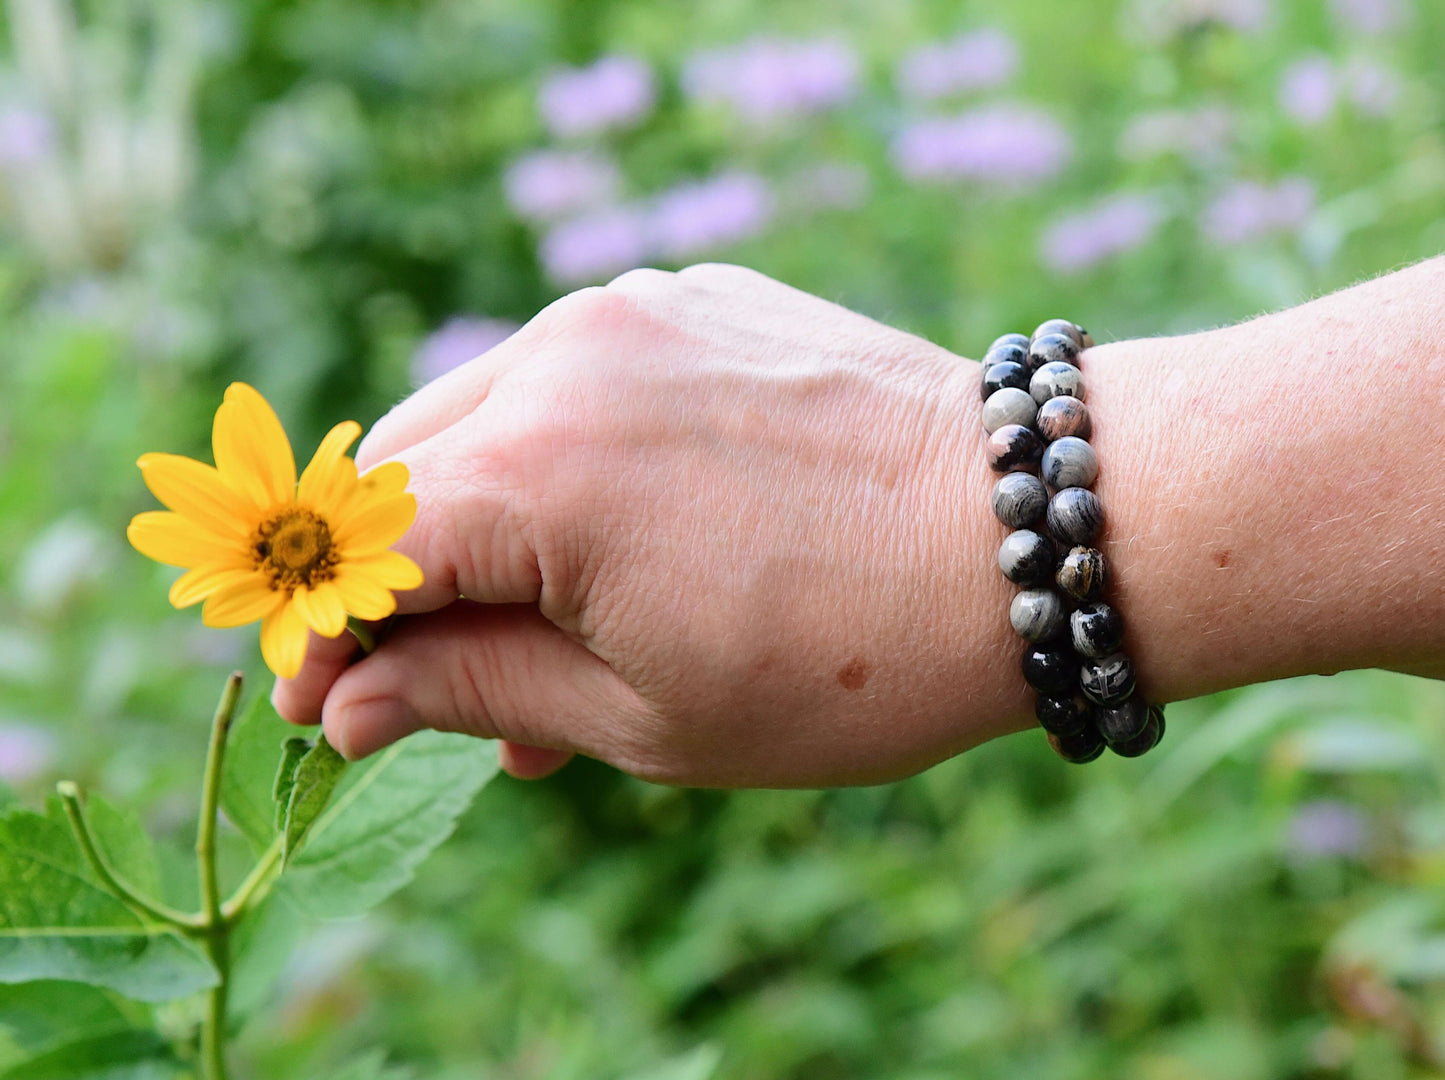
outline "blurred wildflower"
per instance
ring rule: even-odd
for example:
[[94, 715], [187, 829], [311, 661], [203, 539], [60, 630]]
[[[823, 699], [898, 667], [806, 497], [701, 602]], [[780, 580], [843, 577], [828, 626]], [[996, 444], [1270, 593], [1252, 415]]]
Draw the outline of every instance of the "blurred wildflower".
[[1347, 32], [1374, 34], [1384, 33], [1398, 28], [1405, 22], [1408, 14], [1405, 0], [1331, 0], [1331, 10], [1341, 29]]
[[54, 614], [64, 607], [80, 591], [103, 576], [110, 567], [113, 553], [111, 538], [85, 515], [75, 512], [54, 521], [29, 543], [18, 559], [13, 589], [23, 609], [42, 614]]
[[1206, 207], [1201, 220], [1201, 229], [1206, 237], [1218, 246], [1232, 246], [1246, 243], [1274, 231], [1297, 230], [1305, 224], [1313, 210], [1315, 198], [1313, 185], [1304, 177], [1288, 177], [1272, 187], [1252, 181], [1238, 181], [1225, 190]]
[[563, 69], [552, 74], [543, 85], [538, 95], [538, 108], [544, 123], [552, 134], [559, 137], [581, 136], [634, 125], [649, 114], [655, 102], [656, 88], [652, 72], [646, 64], [632, 57], [615, 55], [604, 57], [587, 67]]
[[1137, 0], [1133, 21], [1149, 39], [1160, 40], [1212, 27], [1218, 27], [1248, 33], [1261, 32], [1268, 24], [1272, 15], [1271, 0]]
[[1091, 208], [1058, 218], [1044, 230], [1039, 247], [1039, 256], [1045, 266], [1062, 273], [1079, 272], [1113, 256], [1139, 247], [1150, 239], [1164, 218], [1164, 210], [1156, 196], [1138, 193], [1123, 193], [1106, 199]]
[[1342, 73], [1345, 89], [1351, 102], [1360, 113], [1375, 117], [1385, 116], [1393, 110], [1403, 90], [1402, 79], [1395, 70], [1363, 56], [1349, 58]]
[[1120, 156], [1129, 161], [1141, 161], [1170, 154], [1198, 162], [1209, 162], [1219, 159], [1227, 147], [1233, 126], [1233, 119], [1228, 109], [1218, 104], [1194, 109], [1164, 109], [1143, 113], [1131, 121], [1120, 136], [1118, 148]]
[[602, 155], [587, 151], [542, 150], [528, 154], [511, 165], [504, 175], [504, 190], [509, 204], [518, 216], [531, 221], [546, 221], [609, 201], [614, 197], [620, 184], [620, 173], [615, 163]]
[[585, 284], [636, 266], [646, 258], [648, 250], [646, 215], [635, 207], [619, 206], [598, 210], [554, 226], [540, 241], [538, 256], [547, 274], [556, 282], [563, 285]]
[[904, 175], [914, 180], [960, 178], [1015, 184], [1037, 183], [1056, 175], [1072, 155], [1072, 142], [1066, 131], [1049, 115], [1036, 109], [1010, 103], [981, 107], [950, 117], [935, 117], [918, 120], [906, 127], [893, 142], [892, 154], [895, 164]]
[[871, 187], [871, 179], [866, 168], [859, 164], [840, 161], [831, 161], [803, 167], [786, 177], [782, 183], [778, 202], [787, 204], [789, 210], [805, 213], [826, 209], [857, 209], [866, 203]]
[[55, 141], [54, 125], [46, 114], [32, 108], [11, 104], [0, 109], [0, 170], [16, 171], [39, 162], [50, 153]]
[[901, 94], [916, 100], [928, 101], [958, 93], [996, 87], [1010, 79], [1019, 67], [1019, 49], [1010, 35], [996, 29], [983, 29], [919, 47], [905, 55], [897, 68], [895, 80]]
[[1334, 69], [1329, 59], [1321, 55], [1314, 55], [1297, 60], [1286, 68], [1280, 83], [1279, 104], [1284, 113], [1302, 125], [1313, 125], [1324, 121], [1334, 111], [1338, 90]]
[[45, 773], [55, 760], [58, 744], [56, 736], [50, 731], [35, 725], [23, 723], [0, 723], [0, 781], [12, 784], [25, 783]]
[[847, 101], [855, 92], [859, 64], [852, 48], [835, 39], [800, 41], [758, 37], [732, 48], [709, 50], [695, 54], [685, 62], [682, 78], [684, 93], [698, 102], [729, 105], [747, 120], [758, 123], [825, 110]]
[[701, 181], [682, 184], [662, 194], [653, 204], [649, 218], [650, 239], [654, 251], [663, 258], [674, 259], [691, 256], [757, 235], [772, 218], [773, 202], [769, 188], [759, 176], [741, 172], [729, 172]]
[[1286, 844], [1292, 854], [1308, 857], [1352, 856], [1361, 854], [1366, 848], [1369, 830], [1366, 818], [1356, 806], [1337, 800], [1317, 800], [1299, 805], [1289, 823]]
[[179, 609], [205, 600], [202, 618], [207, 626], [232, 627], [262, 620], [261, 644], [264, 661], [278, 677], [294, 677], [304, 660], [309, 630], [334, 638], [344, 632], [348, 613], [367, 620], [387, 618], [397, 608], [392, 590], [414, 589], [422, 583], [421, 571], [409, 558], [388, 549], [408, 530], [416, 514], [416, 498], [405, 491], [409, 473], [401, 462], [388, 462], [360, 476], [345, 452], [362, 432], [353, 420], [335, 425], [324, 439], [298, 482], [292, 448], [273, 410], [260, 394], [244, 383], [232, 383], [216, 415], [212, 434], [216, 468], [175, 454], [144, 454], [138, 461], [148, 488], [171, 510], [138, 514], [126, 534], [138, 551], [160, 562], [188, 568], [170, 589], [170, 602]]
[[441, 327], [425, 338], [414, 353], [411, 364], [414, 384], [422, 385], [482, 354], [511, 336], [519, 328], [517, 323], [506, 320], [457, 316], [447, 320]]

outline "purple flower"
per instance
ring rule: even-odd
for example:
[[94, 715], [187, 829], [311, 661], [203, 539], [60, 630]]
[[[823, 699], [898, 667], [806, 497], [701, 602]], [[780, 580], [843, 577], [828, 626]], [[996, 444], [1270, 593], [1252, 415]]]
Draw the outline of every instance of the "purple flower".
[[1268, 26], [1272, 13], [1270, 0], [1153, 0], [1138, 0], [1135, 6], [1137, 21], [1147, 36], [1156, 39], [1168, 38], [1212, 26], [1216, 26], [1248, 33], [1258, 32]]
[[1201, 222], [1201, 228], [1206, 237], [1218, 246], [1234, 246], [1246, 243], [1275, 231], [1296, 230], [1303, 226], [1312, 212], [1315, 199], [1313, 185], [1304, 177], [1288, 177], [1272, 187], [1252, 181], [1238, 181], [1223, 192], [1205, 209]]
[[11, 171], [33, 164], [48, 154], [55, 141], [54, 125], [45, 113], [23, 106], [11, 105], [0, 109], [0, 169]]
[[634, 125], [649, 113], [655, 103], [656, 89], [651, 70], [641, 61], [627, 56], [607, 56], [584, 68], [566, 68], [553, 73], [542, 86], [538, 99], [538, 108], [544, 122], [553, 135], [563, 138], [597, 133], [609, 129]]
[[834, 161], [821, 163], [802, 168], [791, 174], [785, 181], [783, 201], [798, 212], [807, 213], [822, 209], [857, 209], [867, 201], [871, 187], [871, 179], [867, 170], [860, 164]]
[[0, 724], [0, 780], [13, 784], [24, 783], [41, 775], [50, 767], [56, 756], [57, 740], [52, 732], [34, 725], [19, 723]]
[[739, 172], [729, 172], [698, 182], [682, 184], [661, 195], [652, 206], [649, 216], [649, 231], [654, 252], [665, 259], [678, 259], [725, 246], [756, 235], [768, 224], [773, 212], [773, 199], [764, 181], [755, 175]]
[[727, 104], [750, 122], [763, 124], [787, 117], [818, 112], [841, 104], [853, 96], [858, 76], [858, 59], [850, 47], [837, 40], [798, 41], [759, 37], [732, 48], [703, 51], [691, 57], [684, 66], [682, 81], [686, 95], [705, 104]]
[[539, 258], [549, 276], [562, 285], [586, 284], [636, 266], [645, 260], [649, 251], [647, 216], [636, 207], [620, 206], [597, 210], [555, 226], [541, 239]]
[[1041, 238], [1039, 250], [1041, 261], [1053, 270], [1064, 273], [1077, 273], [1111, 257], [1141, 246], [1151, 238], [1164, 218], [1164, 210], [1155, 196], [1137, 193], [1123, 193], [1109, 198], [1088, 209], [1059, 218], [1046, 228]]
[[1072, 142], [1066, 131], [1049, 115], [1033, 108], [1008, 103], [982, 107], [951, 117], [934, 117], [912, 122], [895, 140], [891, 151], [895, 164], [906, 177], [916, 180], [960, 178], [1022, 185], [1039, 182], [1057, 174], [1072, 155]]
[[518, 329], [518, 324], [504, 320], [469, 317], [453, 317], [426, 338], [415, 351], [411, 364], [414, 382], [418, 385], [424, 384], [480, 355], [505, 340]]
[[504, 190], [509, 204], [519, 217], [534, 221], [549, 220], [612, 200], [620, 183], [620, 174], [614, 162], [603, 156], [587, 151], [541, 150], [529, 154], [510, 165], [504, 177]]
[[1344, 31], [1371, 34], [1385, 33], [1401, 26], [1406, 20], [1408, 13], [1404, 0], [1332, 0], [1331, 7], [1336, 20]]
[[1281, 109], [1300, 124], [1311, 126], [1324, 121], [1333, 111], [1336, 103], [1337, 91], [1335, 72], [1329, 58], [1316, 55], [1297, 60], [1286, 69], [1281, 81], [1279, 99]]
[[1012, 77], [1019, 65], [1019, 50], [1013, 39], [999, 29], [985, 29], [955, 37], [949, 40], [922, 46], [907, 54], [898, 66], [895, 79], [901, 93], [916, 100], [927, 101], [958, 93], [996, 87]]
[[1403, 89], [1401, 77], [1393, 70], [1365, 57], [1353, 57], [1347, 62], [1344, 74], [1344, 81], [1347, 93], [1354, 106], [1363, 114], [1376, 117], [1388, 115], [1394, 108]]
[[1142, 114], [1131, 121], [1120, 136], [1118, 152], [1126, 160], [1141, 161], [1169, 154], [1205, 163], [1219, 159], [1227, 147], [1233, 125], [1233, 118], [1226, 108], [1217, 105], [1190, 109], [1165, 109]]
[[1369, 824], [1362, 812], [1351, 804], [1335, 800], [1318, 800], [1300, 805], [1289, 823], [1286, 844], [1292, 854], [1307, 857], [1354, 856], [1363, 853], [1368, 843]]

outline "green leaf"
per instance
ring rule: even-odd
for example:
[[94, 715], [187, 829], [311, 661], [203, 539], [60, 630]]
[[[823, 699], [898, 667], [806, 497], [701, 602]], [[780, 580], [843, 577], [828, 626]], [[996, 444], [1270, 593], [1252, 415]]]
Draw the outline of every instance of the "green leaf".
[[705, 1044], [685, 1054], [668, 1060], [638, 1076], [633, 1080], [710, 1080], [715, 1074], [722, 1057], [722, 1051], [716, 1046]]
[[80, 1039], [0, 1072], [0, 1080], [170, 1080], [182, 1073], [182, 1067], [174, 1057], [169, 1045], [154, 1031], [132, 1029]]
[[316, 923], [296, 910], [285, 893], [274, 891], [260, 905], [249, 911], [233, 933], [231, 945], [232, 957], [231, 977], [228, 997], [231, 1020], [244, 1019], [264, 1005], [274, 1000], [276, 980], [300, 943], [315, 929]]
[[57, 820], [22, 810], [12, 810], [0, 818], [0, 984], [43, 979], [62, 979], [104, 986], [143, 1001], [162, 1001], [191, 994], [216, 984], [217, 972], [198, 947], [164, 928], [145, 924], [96, 880], [80, 854], [68, 827]]
[[233, 724], [228, 740], [222, 780], [221, 804], [226, 816], [245, 836], [258, 853], [268, 847], [279, 831], [275, 818], [274, 786], [283, 743], [297, 734], [298, 728], [279, 717], [266, 697], [262, 696], [252, 702]]
[[282, 746], [281, 759], [277, 767], [273, 788], [273, 798], [275, 814], [274, 825], [277, 831], [284, 830], [287, 812], [295, 785], [297, 768], [302, 760], [310, 751], [314, 744], [311, 740], [297, 736], [285, 740]]
[[292, 860], [280, 884], [301, 911], [325, 917], [344, 917], [363, 913], [409, 881], [419, 863], [453, 831], [457, 819], [498, 769], [495, 743], [460, 735], [424, 731], [406, 738], [348, 771], [330, 807], [313, 823], [306, 845]]
[[283, 865], [290, 863], [299, 849], [305, 836], [325, 807], [349, 763], [322, 736], [298, 763], [295, 769], [288, 801], [283, 834]]
[[74, 982], [38, 981], [17, 985], [0, 985], [0, 1078], [11, 1067], [80, 1039], [127, 1029], [132, 1026], [111, 995], [98, 988]]
[[338, 1071], [327, 1075], [326, 1080], [410, 1080], [415, 1075], [410, 1069], [389, 1067], [385, 1063], [385, 1055], [379, 1051], [373, 1051], [347, 1064]]
[[[115, 806], [99, 795], [91, 794], [85, 798], [86, 815], [95, 841], [113, 871], [128, 885], [144, 896], [154, 898], [161, 894], [158, 858], [152, 841], [133, 812]], [[52, 797], [47, 807], [50, 818], [70, 829], [60, 798]]]

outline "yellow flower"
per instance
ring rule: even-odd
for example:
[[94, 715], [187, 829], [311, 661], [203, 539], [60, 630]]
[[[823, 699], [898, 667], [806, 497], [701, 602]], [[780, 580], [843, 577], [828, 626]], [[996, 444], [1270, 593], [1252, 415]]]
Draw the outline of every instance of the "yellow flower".
[[403, 463], [386, 463], [361, 476], [346, 451], [362, 432], [355, 421], [340, 422], [326, 435], [298, 483], [293, 449], [275, 413], [256, 389], [239, 382], [228, 387], [212, 427], [215, 467], [178, 455], [146, 453], [138, 461], [148, 488], [170, 511], [139, 513], [126, 533], [134, 548], [154, 560], [188, 569], [170, 588], [170, 602], [180, 609], [204, 600], [203, 623], [213, 627], [231, 627], [261, 620], [261, 650], [268, 666], [278, 677], [295, 677], [303, 663], [310, 629], [333, 638], [345, 631], [348, 613], [367, 620], [384, 619], [397, 609], [392, 591], [418, 588], [424, 577], [411, 559], [389, 549], [411, 526], [416, 514], [415, 497], [405, 491], [409, 473]]

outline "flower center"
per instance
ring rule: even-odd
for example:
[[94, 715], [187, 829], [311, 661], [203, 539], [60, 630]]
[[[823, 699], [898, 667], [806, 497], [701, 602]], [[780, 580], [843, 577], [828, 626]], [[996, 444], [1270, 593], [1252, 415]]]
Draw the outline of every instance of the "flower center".
[[292, 507], [286, 510], [261, 525], [251, 539], [256, 566], [268, 574], [273, 589], [291, 591], [302, 585], [310, 587], [332, 578], [337, 559], [329, 528], [325, 520], [310, 510]]

